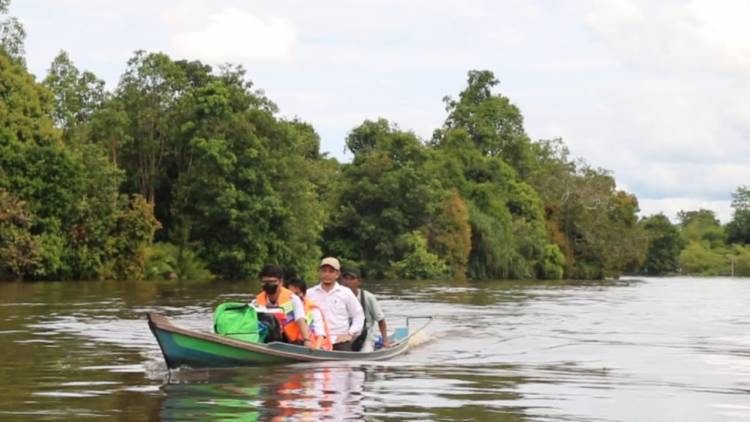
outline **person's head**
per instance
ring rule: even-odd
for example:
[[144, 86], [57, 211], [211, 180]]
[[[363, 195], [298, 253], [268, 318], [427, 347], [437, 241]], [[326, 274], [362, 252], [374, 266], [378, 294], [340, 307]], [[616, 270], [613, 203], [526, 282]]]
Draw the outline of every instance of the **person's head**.
[[261, 269], [260, 274], [261, 282], [263, 291], [268, 295], [274, 295], [278, 290], [279, 285], [283, 282], [284, 275], [283, 271], [279, 266], [271, 264], [267, 264]]
[[300, 277], [295, 269], [291, 268], [286, 268], [284, 271], [284, 275], [282, 285], [286, 288], [288, 288], [288, 281], [296, 278], [300, 278]]
[[341, 270], [342, 280], [343, 284], [351, 289], [356, 292], [360, 289], [361, 285], [361, 273], [358, 268], [352, 267], [346, 267]]
[[325, 257], [321, 262], [319, 268], [319, 277], [321, 282], [325, 285], [331, 285], [339, 278], [341, 266], [337, 258], [331, 257]]
[[301, 298], [304, 299], [306, 293], [307, 287], [306, 283], [303, 278], [298, 277], [294, 277], [296, 278], [291, 278], [287, 281], [288, 289]]

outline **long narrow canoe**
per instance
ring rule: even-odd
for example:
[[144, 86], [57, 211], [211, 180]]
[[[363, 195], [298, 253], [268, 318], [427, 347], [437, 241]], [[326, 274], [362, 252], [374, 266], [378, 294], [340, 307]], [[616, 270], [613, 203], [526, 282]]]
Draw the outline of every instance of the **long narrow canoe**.
[[359, 360], [383, 360], [392, 358], [406, 352], [411, 338], [429, 324], [429, 319], [416, 330], [409, 332], [408, 321], [406, 328], [398, 328], [390, 338], [392, 342], [391, 347], [383, 348], [368, 353], [358, 352], [316, 350], [298, 345], [276, 342], [266, 344], [245, 342], [211, 333], [191, 330], [175, 326], [165, 316], [150, 312], [147, 316], [149, 326], [160, 346], [168, 368], [190, 367], [194, 368], [256, 366], [302, 362]]

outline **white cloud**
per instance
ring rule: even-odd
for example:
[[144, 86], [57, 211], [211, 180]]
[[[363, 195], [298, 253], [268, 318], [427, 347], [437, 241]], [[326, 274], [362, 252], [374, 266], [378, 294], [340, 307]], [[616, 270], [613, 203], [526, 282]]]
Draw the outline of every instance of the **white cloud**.
[[712, 0], [676, 0], [655, 2], [648, 0], [618, 0], [614, 1], [589, 1], [584, 3], [586, 21], [594, 31], [600, 35], [612, 53], [621, 56], [626, 63], [635, 66], [654, 66], [680, 72], [693, 72], [697, 70], [708, 70], [735, 73], [745, 72], [750, 69], [750, 27], [745, 23], [750, 12], [750, 3], [743, 0], [716, 1]]
[[[588, 53], [612, 64], [594, 72], [583, 73], [594, 77], [589, 81], [580, 81], [580, 92], [567, 108], [544, 111], [546, 128], [560, 128], [575, 155], [581, 155], [593, 164], [613, 169], [619, 183], [629, 187], [644, 200], [663, 205], [683, 197], [688, 201], [679, 206], [685, 207], [701, 198], [705, 201], [718, 201], [726, 212], [729, 195], [736, 187], [750, 179], [750, 108], [745, 100], [750, 94], [750, 27], [743, 22], [750, 13], [750, 3], [739, 1], [672, 0], [657, 2], [642, 0], [597, 1], [581, 1], [581, 23], [591, 32], [598, 48]], [[661, 202], [653, 202], [657, 198], [669, 198]]]
[[702, 197], [708, 200], [727, 200], [736, 187], [750, 179], [750, 167], [746, 165], [721, 165], [694, 163], [635, 163], [635, 168], [628, 168], [628, 185], [643, 198], [657, 198], [667, 196]]
[[713, 211], [722, 224], [728, 223], [732, 218], [731, 201], [712, 201], [701, 198], [677, 196], [679, 197], [667, 197], [655, 199], [649, 199], [639, 198], [639, 206], [641, 210], [641, 216], [647, 216], [659, 213], [662, 213], [672, 221], [677, 222], [677, 215], [679, 211], [689, 211], [701, 209], [705, 209]]
[[274, 17], [263, 17], [235, 8], [230, 8], [214, 11], [204, 8], [189, 8], [182, 10], [178, 18], [168, 18], [167, 21], [174, 25], [174, 31], [169, 35], [172, 52], [183, 57], [196, 58], [212, 64], [234, 63], [247, 64], [285, 63], [291, 61], [297, 35], [289, 19]]

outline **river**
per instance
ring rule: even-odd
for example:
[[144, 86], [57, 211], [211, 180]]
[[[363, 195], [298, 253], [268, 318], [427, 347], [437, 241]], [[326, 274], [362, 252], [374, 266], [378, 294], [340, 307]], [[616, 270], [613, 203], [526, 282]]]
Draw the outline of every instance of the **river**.
[[750, 421], [750, 279], [714, 278], [649, 278], [594, 282], [405, 282], [373, 283], [368, 287], [379, 296], [390, 326], [401, 325], [406, 316], [433, 315], [434, 319], [421, 343], [408, 354], [383, 363], [307, 364], [257, 368], [167, 371], [159, 349], [147, 327], [143, 314], [154, 310], [170, 316], [180, 325], [209, 330], [212, 308], [220, 302], [247, 299], [247, 293], [258, 291], [258, 283], [93, 282], [0, 283], [0, 420], [270, 420], [362, 420], [615, 421]]

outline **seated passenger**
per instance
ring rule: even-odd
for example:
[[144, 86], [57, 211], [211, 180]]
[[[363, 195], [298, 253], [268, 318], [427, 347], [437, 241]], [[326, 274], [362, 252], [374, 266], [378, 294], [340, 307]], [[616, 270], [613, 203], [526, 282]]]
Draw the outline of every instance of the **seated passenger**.
[[356, 268], [350, 267], [342, 269], [342, 282], [345, 286], [349, 287], [360, 302], [365, 315], [365, 323], [361, 334], [353, 342], [352, 350], [366, 352], [370, 352], [374, 350], [376, 334], [373, 327], [376, 321], [383, 340], [383, 347], [390, 347], [390, 341], [387, 335], [387, 327], [384, 314], [377, 300], [373, 294], [361, 288], [361, 272]]
[[279, 320], [281, 325], [284, 336], [287, 342], [295, 344], [304, 345], [309, 347], [311, 343], [310, 331], [306, 321], [306, 317], [302, 300], [296, 295], [281, 285], [283, 278], [283, 272], [279, 266], [269, 264], [264, 266], [260, 273], [262, 287], [262, 291], [256, 297], [254, 304], [268, 308], [280, 308]]
[[322, 260], [319, 267], [320, 283], [308, 290], [307, 296], [319, 306], [329, 327], [333, 349], [339, 351], [351, 351], [352, 340], [361, 333], [364, 323], [364, 315], [360, 304], [350, 289], [340, 285], [337, 281], [341, 267], [337, 258], [327, 257]]
[[306, 321], [310, 330], [311, 336], [312, 348], [317, 349], [331, 350], [332, 347], [326, 321], [319, 307], [313, 301], [306, 297], [307, 288], [306, 283], [302, 278], [296, 277], [286, 280], [287, 288], [303, 300], [304, 306], [306, 313]]

